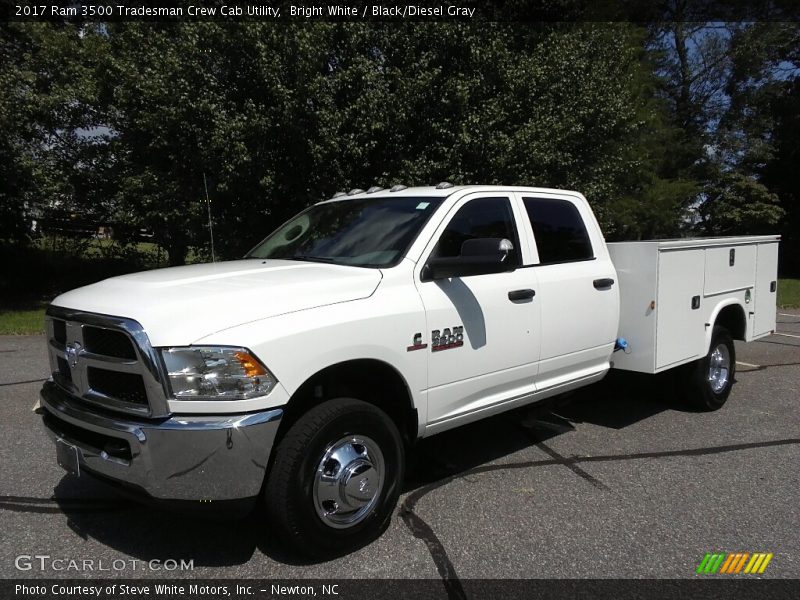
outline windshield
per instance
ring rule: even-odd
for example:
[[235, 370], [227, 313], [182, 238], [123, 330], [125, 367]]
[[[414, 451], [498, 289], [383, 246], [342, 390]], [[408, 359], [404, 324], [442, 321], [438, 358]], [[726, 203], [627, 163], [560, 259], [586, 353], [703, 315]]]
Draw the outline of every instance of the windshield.
[[423, 226], [444, 199], [440, 197], [371, 197], [328, 202], [312, 206], [286, 223], [270, 235], [247, 254], [247, 258], [303, 260], [369, 267], [388, 267], [397, 264], [403, 257]]

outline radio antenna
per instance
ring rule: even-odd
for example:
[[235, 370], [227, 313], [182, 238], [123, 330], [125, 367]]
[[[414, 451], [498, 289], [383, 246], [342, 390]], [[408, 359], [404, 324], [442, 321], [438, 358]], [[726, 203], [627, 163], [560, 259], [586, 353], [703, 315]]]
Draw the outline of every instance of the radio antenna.
[[210, 197], [209, 197], [205, 172], [204, 171], [203, 176], [205, 192], [207, 203], [208, 225], [209, 227], [212, 257], [212, 262], [216, 263], [215, 256], [215, 251], [213, 231], [213, 225], [211, 215], [211, 208]]

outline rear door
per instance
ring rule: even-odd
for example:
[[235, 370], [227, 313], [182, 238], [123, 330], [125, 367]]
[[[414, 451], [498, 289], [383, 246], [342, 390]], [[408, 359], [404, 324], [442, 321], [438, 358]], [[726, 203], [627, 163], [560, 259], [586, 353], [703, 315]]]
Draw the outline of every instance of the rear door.
[[577, 197], [545, 194], [519, 193], [519, 199], [526, 215], [526, 227], [535, 244], [534, 256], [529, 269], [535, 272], [537, 283], [537, 299], [541, 308], [541, 347], [537, 389], [542, 390], [596, 374], [607, 369], [618, 329], [619, 294], [616, 273], [594, 216], [585, 201]]
[[[415, 271], [415, 281], [426, 310], [427, 328], [423, 340], [429, 360], [428, 427], [440, 429], [453, 419], [488, 408], [505, 400], [533, 392], [539, 352], [539, 307], [536, 274], [533, 270], [520, 268], [524, 259], [529, 258], [527, 246], [522, 244], [517, 225], [521, 215], [512, 194], [493, 192], [467, 196], [455, 204], [432, 239]], [[425, 282], [421, 275], [422, 268], [429, 256], [449, 257], [458, 255], [465, 239], [486, 238], [508, 238], [515, 246], [509, 258], [518, 267], [509, 272], [484, 274]]]

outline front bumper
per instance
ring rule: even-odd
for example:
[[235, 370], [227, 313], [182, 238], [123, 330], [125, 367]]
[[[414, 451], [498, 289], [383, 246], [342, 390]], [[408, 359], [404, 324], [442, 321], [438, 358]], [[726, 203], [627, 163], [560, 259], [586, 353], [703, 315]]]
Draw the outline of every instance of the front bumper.
[[139, 491], [156, 500], [180, 500], [204, 503], [254, 498], [259, 494], [266, 472], [270, 454], [283, 411], [279, 409], [241, 415], [183, 415], [154, 420], [142, 420], [89, 410], [52, 382], [47, 381], [40, 392], [44, 426], [52, 440], [61, 440], [76, 448], [80, 470], [120, 484], [124, 487]]

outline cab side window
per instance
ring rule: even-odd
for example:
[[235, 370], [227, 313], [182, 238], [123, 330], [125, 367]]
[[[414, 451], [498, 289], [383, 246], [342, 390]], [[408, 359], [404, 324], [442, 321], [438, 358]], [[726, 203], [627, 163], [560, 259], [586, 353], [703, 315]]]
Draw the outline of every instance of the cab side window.
[[509, 198], [480, 198], [470, 201], [458, 210], [442, 234], [432, 254], [433, 258], [460, 257], [462, 244], [468, 240], [478, 238], [503, 238], [511, 241], [514, 248], [509, 254], [508, 259], [512, 265], [520, 265], [519, 242], [511, 206]]
[[533, 230], [541, 264], [550, 264], [589, 260], [594, 258], [592, 246], [583, 220], [577, 208], [572, 202], [558, 199], [524, 197], [523, 202]]

